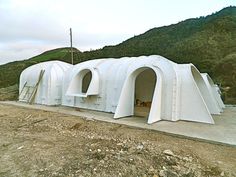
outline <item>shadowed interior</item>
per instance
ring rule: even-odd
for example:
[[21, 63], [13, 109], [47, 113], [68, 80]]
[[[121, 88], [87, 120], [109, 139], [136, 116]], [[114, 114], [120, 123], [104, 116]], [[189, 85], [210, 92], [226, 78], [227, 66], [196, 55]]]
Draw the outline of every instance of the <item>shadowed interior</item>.
[[90, 84], [92, 78], [92, 74], [90, 70], [89, 72], [86, 73], [82, 80], [82, 93], [86, 93]]
[[135, 82], [135, 101], [134, 106], [135, 104], [134, 110], [134, 114], [135, 116], [139, 116], [147, 118], [148, 117], [151, 106], [153, 96], [156, 83], [156, 75], [154, 71], [152, 69], [148, 68], [146, 69], [137, 75]]

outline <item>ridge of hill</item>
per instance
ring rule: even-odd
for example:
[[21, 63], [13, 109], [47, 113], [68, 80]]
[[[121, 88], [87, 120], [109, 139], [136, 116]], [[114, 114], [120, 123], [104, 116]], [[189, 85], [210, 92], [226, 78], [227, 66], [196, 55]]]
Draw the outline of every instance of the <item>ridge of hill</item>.
[[[223, 95], [226, 103], [236, 104], [236, 7], [230, 6], [220, 11], [205, 17], [193, 18], [174, 24], [167, 26], [150, 29], [150, 30], [140, 35], [131, 38], [115, 46], [106, 46], [101, 49], [91, 51], [81, 52], [74, 48], [74, 57], [75, 63], [92, 59], [101, 58], [119, 58], [125, 56], [130, 56], [151, 55], [155, 54], [163, 56], [177, 63], [192, 63], [202, 72], [207, 72], [213, 79], [216, 83], [220, 85], [223, 90]], [[69, 48], [61, 48], [42, 53], [42, 54], [29, 59], [28, 60], [13, 62], [0, 66], [0, 87], [6, 87], [18, 83], [19, 77], [22, 70], [31, 65], [39, 62], [57, 59], [70, 63], [70, 55]]]

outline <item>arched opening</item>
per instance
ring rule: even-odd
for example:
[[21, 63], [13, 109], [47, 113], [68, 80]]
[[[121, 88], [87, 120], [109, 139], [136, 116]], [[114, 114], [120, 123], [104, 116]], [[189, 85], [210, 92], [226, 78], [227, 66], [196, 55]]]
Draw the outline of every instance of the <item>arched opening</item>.
[[72, 79], [69, 84], [69, 86], [67, 90], [66, 95], [71, 96], [83, 97], [87, 97], [93, 95], [98, 95], [99, 93], [99, 77], [97, 72], [89, 69], [82, 69], [84, 70], [80, 70]]
[[92, 76], [92, 74], [90, 70], [88, 70], [88, 71], [84, 76], [82, 79], [82, 93], [85, 93], [83, 94], [87, 93], [89, 86], [91, 82]]
[[156, 73], [150, 68], [145, 68], [144, 70], [137, 74], [135, 81], [134, 102], [134, 115], [136, 116], [148, 118], [151, 107], [154, 92], [156, 84]]
[[[151, 67], [144, 66], [136, 69], [130, 72], [127, 77], [123, 86], [117, 107], [114, 118], [120, 118], [134, 115], [138, 115], [142, 117], [148, 117], [147, 122], [150, 124], [155, 122], [161, 120], [162, 90], [162, 74], [158, 67], [153, 68]], [[140, 102], [137, 100], [140, 99]]]

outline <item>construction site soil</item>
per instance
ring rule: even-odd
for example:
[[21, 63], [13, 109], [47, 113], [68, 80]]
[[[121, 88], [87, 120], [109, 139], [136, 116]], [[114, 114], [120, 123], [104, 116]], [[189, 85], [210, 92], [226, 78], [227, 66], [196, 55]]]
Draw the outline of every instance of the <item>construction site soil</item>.
[[118, 176], [163, 177], [184, 177], [225, 176], [236, 177], [236, 148], [232, 146], [228, 146], [212, 144], [185, 139], [163, 134], [159, 132], [129, 127], [128, 126], [89, 120], [79, 117], [39, 110], [28, 109], [15, 106], [0, 104], [0, 176], [6, 177], [11, 176], [66, 176], [70, 177], [75, 176], [89, 176], [114, 177]]

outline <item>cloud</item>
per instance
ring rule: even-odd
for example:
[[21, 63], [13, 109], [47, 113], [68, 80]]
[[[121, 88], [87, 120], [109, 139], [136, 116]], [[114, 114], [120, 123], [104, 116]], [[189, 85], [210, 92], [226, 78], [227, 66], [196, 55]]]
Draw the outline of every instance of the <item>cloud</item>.
[[34, 41], [18, 41], [20, 42], [8, 43], [3, 46], [0, 45], [1, 50], [0, 51], [1, 61], [0, 59], [0, 64], [3, 64], [9, 62], [9, 59], [7, 58], [13, 58], [15, 59], [11, 61], [18, 60], [22, 60], [27, 59], [31, 57], [39, 54], [45, 51], [46, 50], [53, 49], [59, 47], [63, 47], [65, 46], [60, 46], [57, 44], [45, 44], [43, 45]]
[[73, 36], [74, 46], [83, 51], [91, 49], [101, 48], [106, 45], [115, 45], [133, 36], [144, 32], [154, 27], [172, 24], [188, 18], [196, 17], [209, 14], [229, 5], [236, 5], [236, 1], [225, 1], [213, 0], [206, 4], [205, 0], [201, 0], [194, 2], [187, 0], [172, 1], [160, 0], [99, 0], [26, 0], [0, 0], [0, 19], [1, 23], [0, 32], [0, 64], [9, 61], [28, 58], [47, 50], [58, 47], [62, 47], [69, 46], [69, 28], [72, 27], [73, 31]]

